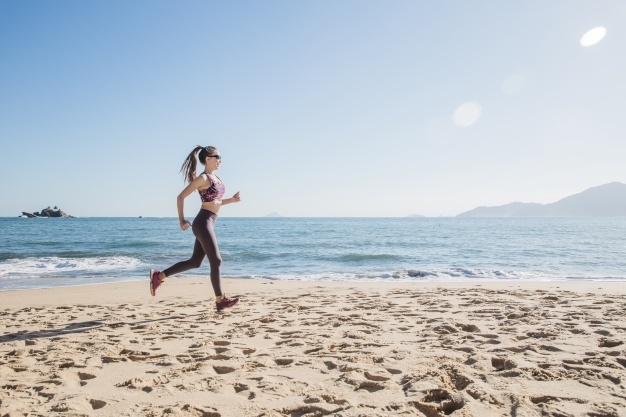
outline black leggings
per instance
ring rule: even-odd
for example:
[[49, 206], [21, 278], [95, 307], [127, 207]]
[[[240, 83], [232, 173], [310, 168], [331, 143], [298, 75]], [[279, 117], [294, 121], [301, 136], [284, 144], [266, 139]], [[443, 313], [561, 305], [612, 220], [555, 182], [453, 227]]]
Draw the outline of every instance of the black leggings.
[[209, 258], [211, 282], [216, 296], [222, 296], [221, 285], [221, 279], [220, 268], [222, 260], [219, 251], [216, 238], [213, 229], [217, 214], [202, 208], [192, 223], [192, 230], [196, 238], [193, 253], [190, 259], [179, 262], [163, 271], [166, 277], [174, 275], [191, 269], [200, 267], [206, 255]]

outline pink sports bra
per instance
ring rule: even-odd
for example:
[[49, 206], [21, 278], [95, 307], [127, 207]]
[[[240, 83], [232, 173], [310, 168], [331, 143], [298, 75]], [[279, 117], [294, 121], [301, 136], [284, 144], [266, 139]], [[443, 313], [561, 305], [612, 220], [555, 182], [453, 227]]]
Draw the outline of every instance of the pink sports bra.
[[221, 200], [225, 192], [225, 186], [221, 182], [219, 183], [215, 182], [208, 174], [204, 173], [201, 175], [207, 175], [208, 179], [210, 180], [211, 184], [207, 189], [198, 190], [202, 202], [211, 202], [217, 200]]

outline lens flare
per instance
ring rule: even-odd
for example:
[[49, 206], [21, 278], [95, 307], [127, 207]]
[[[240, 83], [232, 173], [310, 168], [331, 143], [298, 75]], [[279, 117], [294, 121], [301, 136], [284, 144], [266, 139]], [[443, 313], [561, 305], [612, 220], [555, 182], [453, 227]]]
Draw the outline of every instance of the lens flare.
[[606, 35], [607, 31], [605, 27], [599, 26], [588, 31], [581, 37], [580, 42], [581, 47], [588, 47], [593, 46], [603, 40]]
[[464, 103], [456, 109], [453, 115], [453, 122], [456, 126], [463, 127], [468, 127], [474, 124], [480, 117], [482, 112], [482, 108], [479, 103], [473, 101]]

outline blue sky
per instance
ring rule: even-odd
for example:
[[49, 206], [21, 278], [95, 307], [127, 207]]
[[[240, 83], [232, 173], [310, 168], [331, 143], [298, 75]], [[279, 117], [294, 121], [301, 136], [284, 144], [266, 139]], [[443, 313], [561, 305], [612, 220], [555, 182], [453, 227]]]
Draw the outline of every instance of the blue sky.
[[[224, 158], [219, 174], [230, 194], [241, 190], [242, 202], [222, 208], [221, 216], [263, 216], [274, 211], [286, 216], [359, 216], [454, 215], [481, 205], [499, 205], [515, 201], [548, 203], [593, 186], [615, 181], [625, 182], [626, 128], [623, 111], [626, 106], [626, 3], [620, 1], [433, 2], [360, 0], [356, 1], [212, 1], [0, 2], [0, 216], [14, 216], [52, 205], [79, 216], [176, 216], [176, 197], [184, 185], [178, 169], [195, 144], [218, 146]], [[592, 47], [581, 47], [580, 38], [597, 25], [607, 28], [606, 38]], [[193, 194], [186, 201], [186, 215], [193, 217], [201, 204]], [[478, 111], [474, 117], [455, 114], [458, 108]]]

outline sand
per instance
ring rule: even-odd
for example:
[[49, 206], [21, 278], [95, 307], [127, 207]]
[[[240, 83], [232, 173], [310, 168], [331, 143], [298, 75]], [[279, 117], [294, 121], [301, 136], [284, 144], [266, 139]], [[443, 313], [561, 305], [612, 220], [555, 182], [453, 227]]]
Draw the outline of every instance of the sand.
[[626, 285], [622, 283], [494, 283], [332, 283], [283, 281], [225, 280], [227, 295], [242, 297], [239, 305], [220, 314], [214, 311], [208, 279], [169, 279], [154, 298], [149, 295], [148, 281], [41, 290], [0, 292], [0, 416], [396, 416], [626, 416]]

